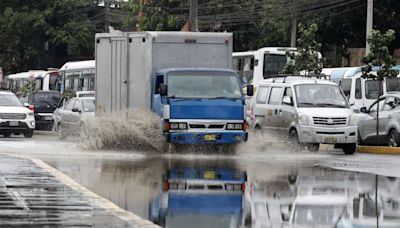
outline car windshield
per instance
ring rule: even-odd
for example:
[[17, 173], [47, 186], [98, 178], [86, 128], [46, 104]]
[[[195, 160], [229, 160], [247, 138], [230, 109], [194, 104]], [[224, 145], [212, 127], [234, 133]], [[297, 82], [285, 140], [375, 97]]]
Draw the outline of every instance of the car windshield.
[[35, 103], [46, 103], [54, 105], [57, 105], [59, 102], [61, 98], [61, 94], [59, 93], [36, 93], [32, 95], [32, 102]]
[[213, 72], [172, 72], [168, 74], [168, 96], [171, 98], [203, 98], [207, 99], [220, 98], [225, 98], [240, 99], [242, 96], [240, 84], [236, 74], [229, 72]]
[[11, 94], [4, 94], [0, 95], [0, 106], [9, 106], [16, 107], [20, 107], [24, 106], [22, 104], [15, 95]]
[[344, 211], [344, 207], [342, 206], [320, 205], [322, 206], [316, 205], [297, 205], [294, 214], [294, 219], [293, 223], [296, 225], [334, 225], [339, 219]]
[[95, 110], [95, 100], [93, 99], [82, 99], [83, 111], [84, 112], [94, 112]]
[[328, 108], [348, 108], [348, 105], [344, 96], [339, 87], [335, 85], [310, 84], [309, 84], [305, 84], [303, 85], [299, 85], [295, 86], [295, 90], [297, 99], [297, 106], [300, 108], [307, 108], [311, 107], [312, 108], [316, 107], [323, 108], [327, 107]]

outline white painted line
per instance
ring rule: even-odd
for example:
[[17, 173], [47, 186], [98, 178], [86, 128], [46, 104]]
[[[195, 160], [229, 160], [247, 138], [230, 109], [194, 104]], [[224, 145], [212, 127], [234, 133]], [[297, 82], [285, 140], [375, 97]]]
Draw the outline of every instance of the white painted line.
[[[122, 209], [112, 202], [102, 197], [82, 186], [71, 178], [66, 175], [58, 170], [50, 166], [41, 160], [39, 159], [31, 159], [36, 165], [48, 172], [56, 178], [61, 182], [71, 189], [80, 193], [88, 200], [92, 202], [101, 208], [126, 222], [131, 222], [135, 224], [135, 227], [148, 228], [161, 228], [153, 223], [140, 217], [131, 212]], [[24, 159], [29, 159], [28, 157]]]

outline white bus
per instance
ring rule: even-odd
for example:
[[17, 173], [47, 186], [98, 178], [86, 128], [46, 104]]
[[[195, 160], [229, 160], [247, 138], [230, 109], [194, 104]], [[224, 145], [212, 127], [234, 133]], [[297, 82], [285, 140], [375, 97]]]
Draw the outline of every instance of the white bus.
[[87, 61], [82, 61], [68, 62], [63, 65], [59, 71], [62, 79], [62, 86], [61, 92], [63, 92], [69, 88], [75, 91], [95, 91], [95, 60], [85, 60]]
[[38, 70], [31, 70], [27, 72], [24, 72], [8, 75], [5, 78], [5, 84], [7, 89], [15, 93], [18, 93], [22, 87], [26, 85], [30, 81], [34, 81], [35, 90], [50, 91], [60, 91], [60, 82], [59, 78], [58, 71], [54, 69], [49, 69], [48, 71]]
[[298, 50], [296, 48], [282, 47], [266, 47], [255, 51], [237, 52], [233, 53], [233, 67], [238, 73], [244, 85], [248, 84], [252, 84], [257, 85], [259, 81], [269, 78], [280, 73], [289, 60], [286, 54], [287, 51], [291, 52], [295, 52]]

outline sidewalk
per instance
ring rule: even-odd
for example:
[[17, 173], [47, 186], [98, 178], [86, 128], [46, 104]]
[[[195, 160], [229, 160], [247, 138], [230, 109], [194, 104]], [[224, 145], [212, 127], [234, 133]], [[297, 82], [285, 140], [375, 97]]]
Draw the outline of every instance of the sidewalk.
[[82, 227], [159, 227], [129, 212], [121, 209], [111, 202], [97, 195], [78, 184], [70, 178], [39, 160], [31, 160], [23, 158], [6, 156], [0, 154], [0, 226], [39, 227], [67, 226]]

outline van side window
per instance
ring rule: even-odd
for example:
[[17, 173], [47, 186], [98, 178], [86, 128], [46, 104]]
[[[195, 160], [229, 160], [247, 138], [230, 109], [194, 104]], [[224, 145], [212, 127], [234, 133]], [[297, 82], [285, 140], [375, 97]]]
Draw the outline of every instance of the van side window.
[[286, 87], [284, 93], [283, 97], [282, 98], [282, 102], [284, 97], [290, 97], [293, 103], [293, 99], [292, 90], [290, 87]]
[[275, 105], [279, 105], [282, 99], [282, 92], [283, 88], [281, 87], [274, 87], [271, 89], [271, 93], [268, 104]]
[[258, 92], [256, 99], [256, 103], [259, 104], [266, 104], [269, 92], [269, 87], [259, 87]]
[[362, 95], [361, 82], [361, 78], [357, 78], [359, 79], [356, 79], [355, 90], [355, 98], [358, 99], [362, 99]]
[[156, 78], [155, 86], [154, 90], [155, 88], [154, 94], [159, 94], [159, 88], [160, 84], [162, 84], [164, 80], [163, 77], [163, 75], [157, 75]]

